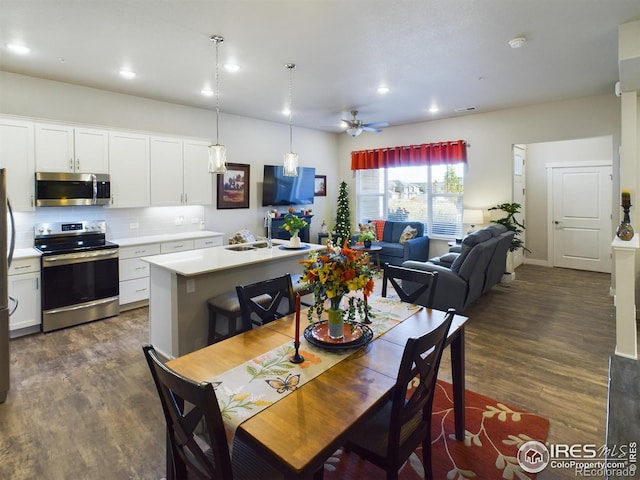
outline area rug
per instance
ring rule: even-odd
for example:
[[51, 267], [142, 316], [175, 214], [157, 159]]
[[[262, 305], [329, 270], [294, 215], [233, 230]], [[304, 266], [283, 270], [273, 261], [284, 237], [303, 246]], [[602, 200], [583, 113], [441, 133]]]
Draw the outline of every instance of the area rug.
[[[434, 478], [450, 480], [489, 480], [508, 479], [521, 480], [535, 478], [535, 474], [526, 473], [520, 467], [516, 457], [519, 446], [530, 440], [545, 441], [549, 430], [549, 420], [521, 410], [493, 399], [468, 390], [465, 393], [465, 441], [455, 441], [452, 385], [438, 379], [434, 401], [432, 419], [432, 458]], [[385, 478], [385, 473], [380, 469], [361, 459], [354, 453], [339, 449], [325, 462], [324, 479], [351, 480]], [[422, 449], [418, 448], [401, 469], [399, 475], [400, 480], [415, 480], [425, 478], [422, 462]]]

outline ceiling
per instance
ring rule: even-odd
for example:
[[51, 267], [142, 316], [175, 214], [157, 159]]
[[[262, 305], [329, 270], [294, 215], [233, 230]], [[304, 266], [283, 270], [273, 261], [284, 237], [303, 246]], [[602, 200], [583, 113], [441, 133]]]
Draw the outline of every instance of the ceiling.
[[[640, 18], [640, 0], [315, 0], [0, 0], [0, 70], [208, 109], [215, 109], [215, 98], [201, 95], [203, 87], [215, 88], [215, 47], [209, 38], [216, 33], [226, 39], [219, 48], [220, 64], [233, 61], [242, 67], [236, 74], [220, 70], [220, 112], [285, 123], [289, 120], [282, 112], [288, 97], [289, 72], [284, 65], [293, 62], [293, 125], [339, 133], [346, 128], [340, 121], [354, 108], [365, 123], [386, 121], [392, 126], [470, 114], [456, 109], [475, 108], [474, 113], [557, 100], [612, 93], [618, 77], [618, 25]], [[6, 49], [7, 43], [23, 43], [32, 49], [28, 55], [17, 56]], [[528, 40], [520, 49], [510, 48], [509, 40], [522, 35]], [[117, 74], [123, 67], [136, 71], [136, 79], [126, 80]], [[377, 93], [378, 86], [388, 86], [388, 94]], [[439, 113], [429, 113], [432, 104], [439, 108]]]

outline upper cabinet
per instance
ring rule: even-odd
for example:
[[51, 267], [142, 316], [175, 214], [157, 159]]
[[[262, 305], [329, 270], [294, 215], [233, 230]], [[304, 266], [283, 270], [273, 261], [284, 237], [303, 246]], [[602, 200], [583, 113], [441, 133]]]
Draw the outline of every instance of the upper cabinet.
[[42, 172], [109, 173], [108, 156], [108, 134], [106, 130], [52, 124], [36, 123], [35, 128], [35, 144], [36, 170]]
[[111, 198], [110, 207], [148, 207], [150, 203], [150, 177], [149, 154], [150, 149], [149, 136], [125, 132], [109, 131], [109, 165], [111, 184]]
[[8, 196], [13, 209], [19, 211], [33, 211], [35, 207], [35, 184], [34, 177], [35, 167], [34, 144], [34, 123], [4, 118], [0, 118], [0, 168], [7, 169], [7, 184]]
[[212, 204], [213, 186], [212, 175], [208, 173], [208, 143], [167, 137], [150, 137], [150, 151], [151, 205], [156, 206], [185, 205], [205, 205]]

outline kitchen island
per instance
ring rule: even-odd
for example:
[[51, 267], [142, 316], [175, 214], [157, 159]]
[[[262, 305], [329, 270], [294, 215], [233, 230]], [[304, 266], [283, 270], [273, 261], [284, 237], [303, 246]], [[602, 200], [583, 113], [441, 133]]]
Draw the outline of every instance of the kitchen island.
[[289, 249], [287, 241], [274, 240], [272, 249], [264, 242], [230, 245], [145, 257], [140, 259], [150, 264], [150, 298], [149, 302], [150, 340], [158, 352], [168, 358], [175, 358], [207, 346], [208, 326], [208, 315], [207, 300], [212, 296], [234, 290], [237, 285], [247, 284], [289, 273], [293, 274], [302, 272], [301, 260], [306, 259], [310, 252], [322, 249], [326, 246], [305, 243], [302, 249]]

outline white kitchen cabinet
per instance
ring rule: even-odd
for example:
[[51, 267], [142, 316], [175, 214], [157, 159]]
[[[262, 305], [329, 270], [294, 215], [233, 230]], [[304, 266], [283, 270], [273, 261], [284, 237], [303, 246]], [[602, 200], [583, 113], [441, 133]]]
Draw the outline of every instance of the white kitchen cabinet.
[[[14, 313], [9, 318], [9, 325], [10, 335], [14, 337], [20, 334], [19, 330], [29, 327], [34, 327], [41, 325], [40, 261], [39, 257], [30, 257], [28, 258], [14, 259], [8, 273], [8, 292], [10, 296], [18, 300], [18, 306]], [[27, 333], [33, 333], [32, 330], [39, 330], [32, 328]]]
[[125, 132], [109, 131], [109, 168], [111, 183], [111, 201], [109, 206], [133, 208], [138, 207], [148, 207], [150, 203], [150, 193], [149, 136]]
[[183, 145], [183, 167], [184, 175], [183, 180], [184, 184], [185, 204], [190, 205], [208, 205], [213, 203], [213, 183], [217, 175], [213, 175], [208, 172], [208, 168], [209, 156], [208, 152], [209, 142], [205, 142], [189, 140], [184, 140]]
[[218, 236], [203, 238], [194, 239], [194, 249], [208, 248], [216, 246], [221, 246], [223, 243], [223, 235]]
[[35, 183], [34, 179], [35, 167], [34, 126], [33, 122], [28, 122], [4, 118], [0, 118], [0, 168], [7, 169], [7, 185], [8, 195], [13, 209], [17, 211], [35, 211]]
[[37, 171], [46, 172], [105, 173], [109, 173], [108, 162], [108, 134], [107, 130], [43, 123], [35, 123], [35, 158]]
[[140, 260], [140, 257], [152, 255], [156, 255], [160, 253], [160, 244], [148, 244], [126, 247], [121, 247], [119, 251], [119, 302], [120, 306], [148, 300], [149, 296], [149, 264]]
[[190, 239], [184, 239], [139, 245], [120, 247], [119, 254], [119, 302], [122, 310], [139, 306], [146, 304], [149, 298], [149, 275], [150, 265], [140, 260], [141, 257], [218, 246], [223, 244], [223, 235], [219, 235]]
[[213, 186], [213, 176], [207, 172], [208, 162], [208, 143], [167, 137], [151, 137], [150, 144], [151, 206], [187, 205], [205, 205], [212, 204]]

